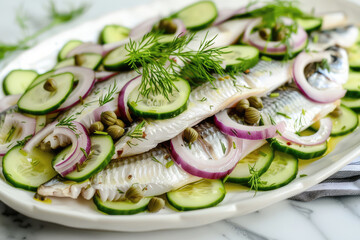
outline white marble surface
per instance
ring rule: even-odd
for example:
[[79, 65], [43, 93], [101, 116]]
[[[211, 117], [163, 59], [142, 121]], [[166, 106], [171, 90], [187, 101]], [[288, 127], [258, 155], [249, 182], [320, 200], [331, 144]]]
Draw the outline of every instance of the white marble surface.
[[[222, 221], [201, 227], [181, 230], [172, 230], [137, 233], [127, 233], [80, 230], [65, 227], [32, 219], [22, 215], [0, 203], [0, 239], [111, 239], [218, 239], [245, 239], [254, 240], [277, 239], [285, 240], [292, 239], [309, 239], [313, 240], [322, 239], [346, 240], [360, 239], [360, 197], [339, 197], [335, 198], [325, 198], [306, 203], [287, 200], [283, 201], [257, 212], [248, 215]], [[0, 41], [12, 42], [21, 37], [22, 33], [15, 23], [15, 12], [21, 5], [24, 11], [37, 17], [32, 26], [36, 28], [44, 24], [46, 17], [44, 6], [50, 3], [46, 0], [34, 0], [30, 1], [20, 0], [14, 0], [10, 1], [0, 0]], [[91, 6], [85, 15], [73, 22], [56, 28], [46, 34], [42, 38], [87, 20], [115, 10], [149, 2], [151, 0], [88, 0]], [[77, 5], [81, 1], [61, 0], [54, 1], [65, 9], [69, 4]]]

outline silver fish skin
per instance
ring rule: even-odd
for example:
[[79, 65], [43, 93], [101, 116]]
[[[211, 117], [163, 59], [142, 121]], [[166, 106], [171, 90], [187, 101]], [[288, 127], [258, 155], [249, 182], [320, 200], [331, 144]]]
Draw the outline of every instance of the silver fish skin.
[[[187, 128], [195, 125], [205, 119], [228, 107], [231, 107], [241, 99], [254, 95], [261, 96], [278, 87], [286, 83], [291, 77], [290, 64], [283, 64], [276, 61], [267, 62], [262, 60], [259, 67], [257, 66], [251, 69], [249, 74], [240, 76], [235, 79], [224, 78], [214, 81], [214, 87], [210, 83], [206, 83], [192, 91], [189, 98], [188, 109], [176, 117], [170, 119], [158, 120], [146, 119], [145, 127], [142, 129], [145, 134], [146, 138], [142, 139], [135, 139], [126, 135], [119, 140], [116, 144], [116, 151], [115, 158], [130, 156], [139, 154], [149, 150], [155, 147], [160, 143], [171, 139], [179, 134]], [[130, 133], [139, 123], [134, 123], [129, 130]]]
[[348, 48], [355, 44], [357, 40], [359, 33], [359, 29], [353, 25], [349, 25], [345, 27], [341, 27], [330, 30], [316, 31], [311, 34], [309, 38], [309, 43], [307, 49], [311, 51], [321, 51], [326, 49], [332, 46], [339, 46], [344, 48]]
[[[111, 201], [121, 199], [129, 188], [135, 184], [140, 187], [143, 191], [144, 196], [156, 196], [178, 188], [201, 179], [186, 172], [173, 162], [168, 147], [160, 146], [150, 151], [139, 155], [111, 161], [106, 168], [94, 176], [88, 181], [82, 183], [78, 183], [67, 181], [62, 181], [58, 179], [54, 179], [42, 185], [38, 189], [38, 193], [44, 196], [48, 196], [78, 198], [80, 194], [86, 199], [91, 199], [96, 192], [103, 201]], [[201, 137], [192, 144], [191, 151], [196, 157], [214, 160], [219, 159], [225, 155], [224, 146], [229, 150], [233, 147], [232, 143], [227, 136], [221, 133], [219, 129], [213, 124], [205, 121], [195, 127]]]

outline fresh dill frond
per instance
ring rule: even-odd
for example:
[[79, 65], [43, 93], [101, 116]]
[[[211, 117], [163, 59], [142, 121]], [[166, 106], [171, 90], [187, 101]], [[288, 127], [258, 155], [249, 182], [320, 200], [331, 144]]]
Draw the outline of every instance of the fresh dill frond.
[[226, 152], [226, 147], [222, 141], [220, 140], [219, 139], [220, 142], [223, 154], [227, 153]]
[[254, 190], [255, 192], [254, 196], [255, 195], [257, 194], [258, 188], [260, 184], [266, 184], [266, 182], [265, 182], [260, 179], [260, 175], [261, 175], [255, 168], [255, 163], [252, 167], [249, 163], [248, 165], [249, 171], [251, 175], [250, 179], [249, 179], [248, 183], [250, 187], [250, 190]]
[[[19, 140], [15, 143], [17, 144], [12, 147], [23, 146], [29, 141], [27, 140], [30, 140], [31, 139], [33, 135], [30, 135], [26, 136], [24, 139], [20, 140]], [[11, 146], [10, 144], [9, 147]]]
[[151, 159], [152, 160], [157, 163], [161, 164], [162, 166], [162, 164], [156, 157], [152, 156]]
[[146, 121], [144, 120], [133, 129], [135, 130], [133, 130], [128, 133], [127, 132], [127, 136], [130, 136], [128, 137], [139, 139], [144, 138], [144, 135], [143, 128], [145, 125]]
[[276, 114], [284, 117], [288, 119], [291, 119], [291, 117], [284, 113], [280, 112], [276, 112]]
[[56, 125], [57, 126], [63, 126], [67, 127], [73, 131], [77, 131], [75, 130], [77, 129], [74, 123], [72, 122], [76, 119], [75, 116], [71, 115], [69, 116], [64, 118], [59, 121]]
[[114, 94], [116, 93], [117, 89], [116, 83], [114, 80], [114, 84], [111, 86], [109, 86], [109, 88], [107, 92], [108, 93], [103, 94], [99, 99], [99, 105], [102, 106], [111, 101], [114, 99]]

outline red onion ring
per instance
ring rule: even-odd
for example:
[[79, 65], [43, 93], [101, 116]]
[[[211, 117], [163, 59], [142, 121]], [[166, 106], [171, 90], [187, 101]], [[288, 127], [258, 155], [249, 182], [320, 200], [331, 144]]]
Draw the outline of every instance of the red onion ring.
[[214, 122], [217, 127], [224, 133], [231, 136], [238, 138], [252, 140], [260, 140], [275, 137], [280, 131], [280, 133], [284, 132], [286, 125], [284, 121], [279, 122], [275, 125], [255, 126], [251, 126], [240, 124], [234, 121], [230, 118], [228, 114], [228, 110], [223, 110], [214, 116]]
[[174, 32], [174, 37], [178, 37], [182, 36], [186, 34], [187, 30], [185, 25], [181, 19], [172, 19], [173, 23], [175, 23], [177, 27], [177, 29], [175, 33]]
[[72, 107], [78, 103], [80, 102], [80, 98], [85, 99], [91, 91], [94, 85], [96, 80], [94, 71], [90, 69], [82, 67], [70, 66], [71, 67], [66, 67], [59, 69], [54, 72], [54, 74], [58, 74], [68, 72], [72, 73], [74, 75], [75, 79], [78, 79], [78, 84], [76, 87], [70, 94], [66, 100], [55, 112], [57, 112], [65, 110]]
[[100, 121], [101, 117], [101, 113], [108, 111], [115, 111], [117, 110], [117, 106], [112, 106], [116, 104], [110, 103], [108, 103], [104, 105], [99, 107], [94, 110], [93, 110], [91, 114], [87, 114], [84, 118], [81, 119], [80, 123], [84, 125], [87, 129], [90, 128], [91, 124], [92, 124], [97, 121]]
[[17, 95], [12, 95], [4, 96], [0, 101], [0, 112], [2, 112], [11, 107], [15, 105], [16, 105], [22, 94], [15, 94]]
[[[195, 176], [211, 179], [218, 179], [224, 177], [230, 173], [231, 173], [234, 168], [240, 159], [242, 151], [242, 140], [228, 136], [230, 145], [227, 149], [229, 150], [224, 157], [220, 159], [212, 161], [210, 160], [205, 160], [197, 158], [194, 156], [184, 142], [183, 138], [183, 134], [179, 134], [179, 135], [171, 140], [170, 143], [171, 154], [175, 162], [185, 171]], [[237, 147], [234, 149], [232, 145], [233, 141]]]
[[321, 103], [328, 103], [333, 102], [345, 96], [346, 92], [340, 84], [336, 87], [325, 89], [320, 90], [315, 88], [309, 84], [304, 74], [304, 70], [307, 65], [312, 62], [320, 62], [324, 59], [331, 60], [329, 54], [325, 52], [315, 53], [311, 53], [301, 52], [296, 58], [293, 65], [293, 70], [292, 72], [294, 81], [298, 87], [301, 92], [307, 97], [313, 101]]
[[64, 160], [58, 163], [54, 167], [54, 169], [63, 176], [68, 174], [76, 169], [77, 164], [81, 164], [85, 161], [87, 157], [90, 152], [91, 146], [91, 141], [88, 133], [85, 127], [81, 123], [73, 121], [73, 123], [76, 127], [75, 132], [67, 127], [63, 126], [56, 127], [54, 131], [54, 135], [65, 135], [71, 140], [72, 144], [72, 148], [66, 156]]
[[249, 39], [253, 29], [260, 23], [261, 23], [262, 19], [260, 18], [256, 18], [252, 20], [248, 23], [248, 24], [245, 30], [242, 38], [242, 42], [245, 43], [249, 43]]
[[76, 47], [67, 53], [66, 58], [69, 58], [74, 56], [78, 54], [87, 53], [94, 53], [99, 54], [104, 56], [104, 50], [102, 45], [97, 44], [89, 42], [86, 42]]
[[320, 144], [326, 141], [329, 137], [331, 133], [332, 127], [332, 121], [328, 118], [324, 118], [320, 120], [320, 127], [318, 131], [314, 134], [310, 136], [299, 136], [296, 134], [291, 132], [285, 131], [282, 133], [281, 137], [291, 142], [301, 145], [309, 146], [316, 145]]
[[[11, 147], [15, 145], [17, 141], [22, 140], [29, 136], [31, 136], [35, 134], [36, 124], [36, 120], [33, 118], [25, 116], [19, 113], [10, 113], [5, 116], [5, 119], [2, 127], [0, 131], [0, 135], [3, 136], [7, 136], [12, 127], [15, 127], [14, 138], [10, 140], [12, 141], [6, 143], [0, 144], [0, 156], [4, 156], [11, 148]], [[15, 136], [19, 134], [20, 132], [20, 135], [16, 137]], [[22, 128], [19, 131], [18, 128]]]
[[114, 72], [102, 71], [100, 72], [95, 72], [95, 74], [96, 82], [100, 82], [105, 81], [119, 74], [121, 72]]
[[54, 131], [56, 124], [58, 124], [58, 122], [56, 121], [49, 124], [32, 137], [25, 145], [23, 149], [24, 151], [28, 152], [28, 153], [32, 151], [32, 149], [39, 145], [43, 139], [44, 139]]
[[140, 75], [127, 82], [121, 90], [119, 94], [118, 101], [118, 107], [120, 116], [123, 120], [127, 120], [130, 122], [132, 122], [133, 121], [131, 117], [127, 103], [128, 97], [131, 92], [140, 85], [142, 79]]
[[133, 28], [131, 30], [129, 34], [129, 38], [133, 39], [131, 40], [136, 40], [142, 37], [146, 34], [150, 32], [153, 28], [154, 24], [160, 20], [161, 18], [157, 16], [158, 17], [153, 17], [142, 22], [137, 25]]

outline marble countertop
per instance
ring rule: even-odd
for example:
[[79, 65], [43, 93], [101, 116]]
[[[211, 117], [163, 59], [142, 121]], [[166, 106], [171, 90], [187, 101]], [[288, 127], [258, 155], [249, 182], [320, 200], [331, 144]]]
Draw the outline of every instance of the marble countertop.
[[[83, 230], [69, 228], [54, 224], [35, 220], [20, 214], [0, 202], [0, 239], [62, 239], [106, 239], [170, 239], [219, 239], [258, 240], [277, 239], [281, 240], [296, 239], [308, 239], [315, 240], [319, 239], [350, 240], [360, 239], [360, 196], [354, 197], [347, 197], [325, 198], [306, 203], [286, 200], [248, 215], [225, 220], [204, 226], [195, 228], [176, 230], [171, 230], [137, 233], [111, 232]], [[15, 41], [23, 36], [15, 21], [16, 12], [21, 11], [36, 16], [37, 21], [32, 22], [32, 28], [37, 28], [42, 24], [41, 20], [47, 16], [43, 8], [50, 3], [44, 0], [34, 0], [30, 1], [18, 0], [0, 1], [0, 41], [9, 42]], [[151, 2], [151, 0], [138, 0], [134, 1], [120, 0], [88, 0], [90, 7], [85, 14], [73, 22], [56, 28], [46, 33], [43, 38], [92, 18], [100, 16], [117, 9], [129, 7], [139, 4]], [[56, 4], [65, 9], [69, 6], [79, 4], [81, 1], [55, 0]]]

